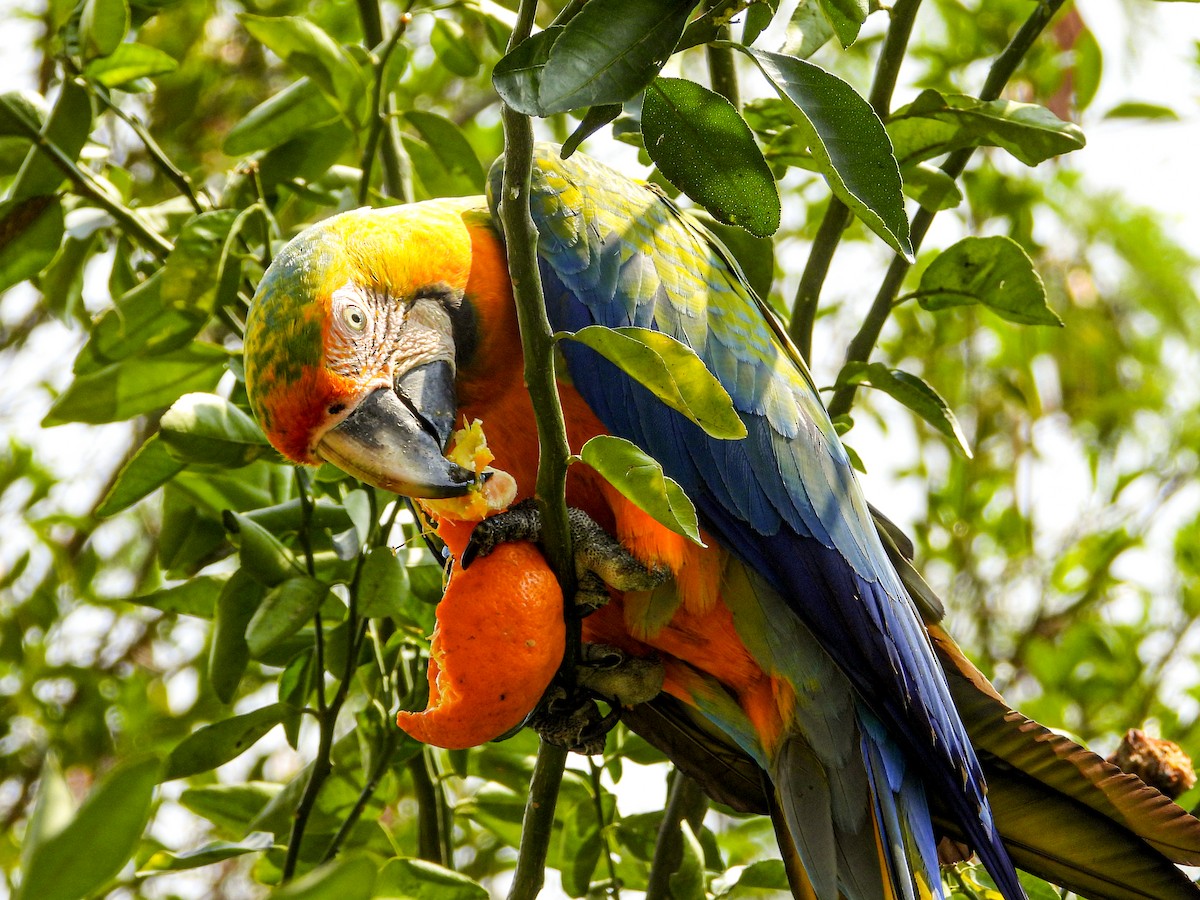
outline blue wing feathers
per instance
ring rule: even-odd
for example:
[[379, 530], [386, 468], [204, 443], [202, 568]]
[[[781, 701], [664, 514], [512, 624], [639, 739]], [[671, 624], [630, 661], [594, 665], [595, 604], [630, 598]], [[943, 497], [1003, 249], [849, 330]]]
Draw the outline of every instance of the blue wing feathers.
[[[751, 294], [717, 250], [661, 196], [588, 159], [559, 160], [555, 150], [543, 150], [536, 161], [531, 199], [548, 314], [554, 329], [573, 331], [591, 324], [652, 326], [690, 345], [727, 389], [748, 430], [746, 441], [715, 441], [587, 347], [567, 341], [562, 347], [574, 385], [611, 433], [628, 438], [654, 457], [692, 498], [705, 528], [786, 600], [785, 614], [804, 622], [880, 721], [892, 748], [884, 753], [875, 737], [865, 738], [862, 752], [876, 763], [876, 794], [886, 781], [886, 802], [876, 812], [895, 821], [924, 857], [933, 839], [912, 764], [897, 788], [893, 763], [905, 753], [928, 785], [950, 804], [1008, 900], [1024, 897], [1006, 853], [992, 830], [980, 770], [919, 617], [884, 552], [845, 455], [806, 372], [796, 364]], [[912, 819], [924, 814], [927, 834], [917, 835]], [[828, 851], [809, 848], [826, 862]]]

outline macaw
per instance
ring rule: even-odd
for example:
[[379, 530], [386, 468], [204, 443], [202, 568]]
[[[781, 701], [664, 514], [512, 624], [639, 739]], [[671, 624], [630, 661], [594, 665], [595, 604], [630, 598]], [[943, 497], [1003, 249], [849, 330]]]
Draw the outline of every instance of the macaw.
[[[657, 523], [583, 463], [569, 467], [567, 504], [585, 512], [647, 567], [666, 568], [671, 578], [652, 591], [617, 592], [583, 623], [584, 639], [662, 661], [665, 685], [659, 697], [622, 712], [623, 718], [726, 804], [771, 813], [795, 895], [820, 900], [942, 897], [937, 842], [946, 835], [976, 851], [1006, 900], [1024, 897], [1013, 862], [1095, 898], [1183, 898], [1199, 893], [1172, 862], [1200, 864], [1200, 824], [1139, 781], [1010, 710], [936, 623], [939, 611], [908, 568], [901, 537], [872, 515], [804, 362], [721, 243], [659, 191], [579, 154], [566, 161], [549, 145], [537, 148], [530, 199], [547, 314], [555, 331], [634, 325], [659, 330], [691, 347], [728, 392], [748, 434], [741, 440], [715, 440], [588, 346], [563, 340], [559, 387], [571, 449], [602, 433], [626, 438], [658, 461], [694, 502], [707, 547], [697, 546]], [[261, 282], [246, 324], [245, 373], [249, 400], [268, 438], [287, 458], [306, 465], [328, 461], [371, 484], [415, 498], [453, 497], [467, 491], [476, 476], [443, 455], [456, 421], [481, 419], [497, 466], [515, 477], [518, 500], [534, 495], [538, 446], [497, 208], [502, 160], [491, 171], [490, 198], [442, 199], [337, 215], [302, 232], [281, 250]]]

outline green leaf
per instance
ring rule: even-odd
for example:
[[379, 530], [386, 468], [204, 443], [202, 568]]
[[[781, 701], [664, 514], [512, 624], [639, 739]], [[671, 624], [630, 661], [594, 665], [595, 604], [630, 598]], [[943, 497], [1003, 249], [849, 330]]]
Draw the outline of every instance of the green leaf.
[[923, 162], [904, 166], [901, 171], [904, 181], [904, 192], [914, 199], [923, 207], [934, 212], [959, 206], [963, 199], [963, 195], [955, 180], [940, 169]]
[[27, 141], [31, 140], [30, 133], [37, 133], [41, 131], [48, 117], [48, 113], [45, 98], [41, 95], [31, 91], [18, 90], [0, 93], [0, 138], [21, 138]]
[[1045, 160], [1084, 147], [1085, 139], [1078, 126], [1060, 119], [1043, 106], [1006, 100], [983, 101], [965, 95], [941, 94], [933, 90], [924, 90], [911, 104], [895, 111], [889, 119], [887, 130], [895, 147], [897, 158], [905, 165], [935, 157], [964, 147], [993, 146], [1003, 148], [1026, 165], [1033, 166]]
[[737, 878], [736, 885], [745, 888], [781, 891], [789, 891], [789, 885], [783, 861], [779, 859], [767, 859], [752, 863], [744, 868]]
[[817, 0], [802, 0], [793, 14], [787, 29], [787, 39], [782, 51], [787, 55], [803, 59], [808, 59], [838, 33], [824, 12]]
[[956, 418], [941, 396], [919, 377], [897, 369], [890, 369], [882, 363], [850, 362], [842, 369], [838, 379], [839, 384], [866, 384], [889, 395], [917, 414], [944, 436], [968, 459], [972, 458], [972, 452]]
[[742, 42], [747, 45], [752, 45], [761, 33], [769, 26], [775, 15], [779, 4], [779, 0], [755, 0], [746, 11], [742, 34]]
[[684, 415], [712, 436], [719, 439], [743, 439], [747, 432], [724, 388], [690, 347], [662, 332], [636, 327], [609, 328], [602, 326], [588, 326], [575, 333], [561, 333], [555, 337], [573, 340], [586, 345], [615, 364], [669, 406]]
[[[78, 80], [70, 79], [63, 83], [59, 96], [41, 133], [48, 143], [58, 148], [62, 155], [72, 161], [77, 159], [91, 130], [92, 116], [91, 100], [86, 90]], [[67, 177], [54, 161], [44, 152], [36, 146], [30, 149], [9, 192], [8, 200], [18, 201], [55, 192]], [[9, 111], [25, 121], [26, 109], [9, 101]]]
[[479, 58], [461, 26], [456, 22], [442, 18], [436, 18], [430, 37], [430, 43], [439, 60], [449, 71], [463, 78], [473, 78], [479, 71], [481, 64]]
[[165, 613], [190, 615], [200, 618], [213, 619], [218, 597], [228, 582], [228, 576], [220, 575], [205, 575], [189, 579], [180, 584], [149, 593], [129, 597], [127, 601], [152, 608]]
[[722, 222], [739, 226], [759, 237], [769, 237], [780, 225], [780, 200], [775, 181], [749, 127], [728, 99], [689, 80], [659, 77], [646, 90], [642, 113], [642, 129], [646, 150], [666, 178]]
[[84, 0], [79, 26], [80, 41], [88, 57], [106, 56], [114, 52], [121, 43], [130, 25], [130, 12], [126, 0]]
[[1141, 101], [1126, 101], [1116, 105], [1107, 111], [1104, 116], [1105, 119], [1137, 119], [1163, 121], [1179, 121], [1180, 117], [1177, 111], [1164, 105]]
[[868, 0], [816, 0], [843, 47], [848, 48], [856, 39], [869, 11]]
[[552, 47], [565, 30], [565, 26], [552, 26], [528, 38], [497, 62], [492, 78], [494, 88], [508, 106], [527, 115], [539, 115], [541, 107], [539, 97], [544, 69], [548, 61]]
[[56, 756], [50, 751], [45, 757], [39, 776], [35, 806], [27, 822], [20, 852], [22, 870], [28, 871], [31, 859], [38, 849], [69, 825], [76, 811], [70, 788], [65, 780]]
[[242, 754], [295, 710], [276, 702], [250, 712], [204, 726], [183, 739], [171, 752], [166, 762], [161, 780], [168, 781], [210, 771]]
[[823, 175], [833, 193], [890, 246], [906, 258], [911, 259], [912, 253], [899, 169], [886, 131], [872, 108], [850, 85], [813, 64], [795, 58], [732, 44], [752, 58], [770, 81], [781, 98], [790, 103], [795, 122], [807, 131], [809, 148], [817, 168]]
[[407, 570], [390, 547], [374, 547], [364, 561], [359, 577], [357, 599], [359, 615], [370, 618], [383, 617], [407, 618], [404, 601], [409, 591]]
[[366, 82], [358, 63], [336, 40], [318, 26], [306, 19], [293, 16], [262, 16], [242, 12], [238, 18], [248, 32], [298, 72], [309, 77], [353, 122], [361, 122], [365, 114]]
[[370, 859], [359, 857], [343, 857], [319, 867], [301, 878], [273, 891], [268, 895], [271, 900], [369, 900], [382, 895], [373, 892], [378, 871], [377, 864]]
[[523, 114], [544, 116], [581, 107], [624, 102], [636, 95], [648, 85], [677, 45], [695, 0], [592, 0], [558, 33], [545, 37], [551, 29], [523, 43], [498, 63], [492, 78], [498, 92], [507, 104]]
[[316, 126], [327, 124], [338, 119], [338, 111], [313, 80], [306, 77], [296, 81], [258, 105], [232, 127], [222, 144], [224, 152], [232, 156], [240, 156], [277, 146]]
[[390, 860], [380, 872], [376, 883], [374, 897], [380, 900], [393, 898], [407, 900], [485, 900], [488, 896], [486, 889], [463, 874], [449, 870], [426, 860], [401, 857]]
[[680, 822], [680, 833], [682, 840], [682, 856], [679, 867], [669, 877], [671, 897], [677, 900], [706, 900], [703, 850], [689, 823], [685, 820]]
[[163, 523], [159, 538], [158, 556], [160, 565], [170, 577], [189, 577], [203, 567], [228, 553], [225, 530], [212, 514], [200, 508], [180, 490], [177, 481], [166, 486], [163, 501]]
[[304, 570], [293, 554], [275, 535], [246, 515], [227, 509], [222, 516], [225, 527], [234, 537], [234, 542], [238, 547], [243, 570], [265, 586], [272, 587], [303, 574]]
[[139, 874], [183, 871], [214, 864], [248, 854], [271, 849], [274, 844], [274, 836], [266, 832], [252, 832], [239, 842], [216, 841], [210, 842], [192, 850], [175, 853], [164, 850], [155, 853], [140, 867]]
[[252, 782], [247, 784], [221, 784], [187, 789], [180, 795], [180, 804], [193, 813], [207, 819], [230, 833], [244, 834], [249, 824], [282, 789], [277, 783]]
[[695, 508], [680, 486], [664, 474], [660, 465], [631, 442], [613, 436], [601, 435], [588, 440], [580, 451], [581, 459], [597, 471], [624, 496], [666, 528], [683, 536], [701, 546], [706, 546], [701, 539]]
[[250, 621], [266, 593], [266, 587], [252, 577], [243, 569], [238, 569], [225, 583], [215, 603], [213, 628], [209, 651], [208, 677], [216, 696], [224, 703], [231, 703], [236, 695], [237, 689], [250, 658], [250, 653], [245, 634]]
[[212, 464], [228, 468], [237, 468], [274, 453], [256, 422], [240, 409], [222, 397], [207, 393], [189, 393], [177, 400], [160, 420], [160, 435], [175, 456], [188, 463]]
[[237, 265], [228, 265], [224, 251], [226, 240], [238, 214], [238, 210], [222, 209], [197, 214], [185, 224], [164, 264], [160, 292], [163, 305], [183, 310], [195, 308], [209, 314], [220, 305], [228, 304], [236, 295], [237, 279], [241, 272]]
[[159, 780], [160, 764], [157, 758], [149, 757], [126, 762], [108, 774], [90, 793], [72, 820], [33, 849], [15, 900], [75, 900], [92, 894], [110, 881], [133, 855], [149, 817], [154, 786]]
[[418, 178], [430, 197], [457, 196], [469, 196], [482, 193], [484, 189], [484, 171], [475, 152], [460, 129], [450, 120], [436, 114], [414, 110], [405, 113], [405, 118], [419, 133], [423, 140], [417, 141], [404, 134], [403, 139]]
[[177, 309], [164, 305], [161, 298], [162, 268], [149, 278], [130, 289], [94, 322], [89, 339], [76, 358], [74, 370], [77, 375], [89, 374], [107, 365], [132, 357], [156, 355], [187, 346], [207, 322], [209, 315], [203, 310], [193, 308]]
[[622, 114], [623, 108], [621, 104], [612, 103], [590, 107], [578, 126], [575, 130], [562, 145], [561, 154], [563, 159], [569, 158], [587, 138], [604, 126], [613, 121]]
[[36, 275], [48, 266], [58, 252], [64, 233], [64, 217], [61, 201], [55, 196], [40, 195], [17, 201], [0, 202], [0, 292]]
[[116, 480], [95, 512], [101, 517], [111, 516], [131, 506], [167, 482], [186, 466], [170, 454], [158, 433], [149, 438], [136, 453], [121, 469]]
[[289, 579], [270, 589], [251, 619], [246, 630], [246, 641], [252, 656], [258, 658], [298, 631], [317, 612], [328, 593], [326, 585], [308, 576], [300, 576]]
[[84, 71], [85, 76], [109, 88], [119, 88], [141, 78], [151, 78], [177, 71], [178, 64], [173, 57], [154, 47], [138, 43], [120, 43], [111, 54], [89, 61]]
[[984, 305], [1006, 320], [1019, 324], [1061, 326], [1063, 321], [1047, 305], [1045, 287], [1031, 260], [1020, 245], [1006, 236], [967, 237], [943, 252], [925, 269], [915, 295], [922, 307], [932, 310], [977, 303]]
[[102, 423], [124, 420], [168, 406], [185, 393], [211, 390], [220, 378], [229, 357], [224, 348], [193, 342], [184, 348], [159, 355], [143, 358], [130, 358], [78, 376], [56, 400], [43, 421], [45, 427], [71, 422]]

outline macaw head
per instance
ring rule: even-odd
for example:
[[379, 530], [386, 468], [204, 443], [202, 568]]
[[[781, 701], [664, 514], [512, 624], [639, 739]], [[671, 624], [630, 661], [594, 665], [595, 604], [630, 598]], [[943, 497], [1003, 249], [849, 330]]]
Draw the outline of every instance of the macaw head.
[[412, 497], [441, 498], [465, 495], [476, 476], [443, 456], [456, 419], [455, 376], [463, 357], [472, 352], [478, 323], [475, 303], [463, 300], [481, 277], [472, 249], [473, 232], [489, 228], [477, 213], [481, 197], [340, 214], [304, 231], [283, 248], [262, 279], [245, 324], [245, 376], [250, 403], [271, 443], [290, 460], [308, 465], [328, 461], [368, 483]]

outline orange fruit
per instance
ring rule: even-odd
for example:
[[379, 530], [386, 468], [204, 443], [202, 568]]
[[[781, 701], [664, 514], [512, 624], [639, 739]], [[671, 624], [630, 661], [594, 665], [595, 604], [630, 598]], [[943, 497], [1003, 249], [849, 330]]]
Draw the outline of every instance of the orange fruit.
[[538, 702], [561, 664], [565, 647], [562, 591], [537, 546], [527, 542], [503, 543], [486, 556], [476, 559], [468, 569], [455, 571], [437, 608], [428, 672], [429, 700], [424, 712], [399, 712], [397, 721], [401, 729], [421, 742], [449, 749], [461, 749], [480, 745], [519, 725]]

